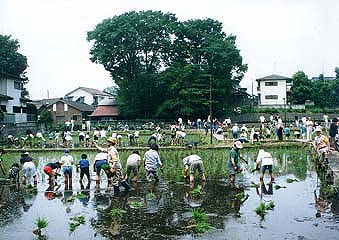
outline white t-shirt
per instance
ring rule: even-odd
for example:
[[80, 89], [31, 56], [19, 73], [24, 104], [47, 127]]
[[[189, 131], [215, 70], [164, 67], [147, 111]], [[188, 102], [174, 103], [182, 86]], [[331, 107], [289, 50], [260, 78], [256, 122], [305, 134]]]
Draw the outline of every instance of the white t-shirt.
[[70, 155], [65, 155], [61, 157], [60, 162], [61, 162], [63, 166], [72, 166], [73, 162], [73, 157]]
[[140, 155], [139, 155], [135, 153], [132, 154], [128, 156], [130, 157], [127, 158], [126, 165], [129, 166], [137, 166], [139, 161], [141, 161], [141, 159]]
[[198, 155], [194, 154], [193, 154], [191, 155], [190, 155], [186, 157], [183, 159], [183, 163], [184, 165], [188, 165], [190, 166], [192, 162], [201, 160], [201, 159]]
[[261, 165], [264, 166], [269, 165], [273, 165], [273, 160], [271, 154], [267, 152], [259, 150], [259, 152], [256, 162], [259, 163], [261, 162]]

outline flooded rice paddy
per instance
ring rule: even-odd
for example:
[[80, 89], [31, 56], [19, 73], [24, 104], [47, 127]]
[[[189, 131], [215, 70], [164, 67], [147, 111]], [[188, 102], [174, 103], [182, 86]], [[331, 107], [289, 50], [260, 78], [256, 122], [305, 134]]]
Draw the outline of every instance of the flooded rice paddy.
[[[260, 185], [258, 173], [250, 173], [254, 166], [257, 150], [242, 149], [242, 153], [249, 161], [249, 166], [243, 165], [245, 171], [236, 177], [237, 188], [231, 188], [228, 183], [225, 163], [230, 150], [197, 150], [197, 154], [203, 158], [208, 181], [199, 187], [199, 194], [194, 193], [198, 183], [193, 187], [183, 182], [182, 177], [183, 168], [181, 159], [190, 153], [184, 150], [173, 151], [165, 150], [160, 151], [165, 170], [159, 183], [155, 185], [146, 184], [143, 171], [138, 181], [129, 192], [121, 192], [118, 196], [114, 196], [112, 187], [108, 184], [104, 176], [100, 185], [96, 184], [94, 173], [92, 173], [92, 183], [81, 186], [78, 181], [79, 173], [74, 174], [72, 190], [65, 190], [60, 177], [58, 181], [62, 187], [53, 190], [49, 188], [46, 177], [41, 171], [45, 163], [57, 161], [62, 155], [62, 151], [31, 153], [38, 165], [39, 179], [37, 194], [7, 185], [0, 185], [0, 239], [39, 239], [32, 232], [36, 227], [35, 222], [38, 217], [44, 217], [49, 224], [42, 232], [50, 239], [339, 239], [339, 199], [322, 199], [315, 201], [314, 190], [318, 198], [324, 191], [323, 186], [319, 180], [310, 156], [305, 150], [292, 148], [294, 149], [269, 149], [274, 158], [274, 172], [277, 182], [268, 186], [269, 178], [265, 176], [265, 185]], [[212, 228], [204, 233], [197, 234], [192, 225], [192, 218], [194, 208], [206, 213], [206, 221]], [[265, 203], [274, 202], [274, 210], [268, 210], [263, 218], [254, 211], [261, 202]], [[85, 222], [72, 229], [70, 226], [76, 216], [84, 216]], [[19, 155], [15, 153], [6, 154], [5, 162], [11, 159], [19, 159]], [[121, 151], [121, 159], [125, 160], [129, 152]], [[81, 152], [70, 153], [78, 160]], [[299, 179], [289, 184], [286, 179]], [[88, 154], [90, 159], [94, 159], [94, 152]]]

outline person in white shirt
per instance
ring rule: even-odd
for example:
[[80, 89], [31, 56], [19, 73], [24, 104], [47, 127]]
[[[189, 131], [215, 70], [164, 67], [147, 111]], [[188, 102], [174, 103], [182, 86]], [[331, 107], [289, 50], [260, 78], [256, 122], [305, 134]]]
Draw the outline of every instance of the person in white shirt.
[[129, 176], [133, 171], [134, 176], [132, 179], [133, 182], [136, 182], [137, 180], [138, 175], [140, 166], [141, 164], [141, 158], [138, 150], [134, 150], [132, 154], [128, 156], [126, 163], [126, 171], [125, 180], [128, 181]]
[[199, 172], [201, 181], [205, 181], [206, 179], [204, 172], [203, 162], [202, 161], [201, 157], [195, 154], [193, 154], [188, 156], [183, 159], [184, 169], [184, 178], [187, 179], [189, 172], [189, 179], [190, 183], [193, 183], [194, 181], [194, 174], [197, 170]]
[[267, 152], [262, 149], [260, 149], [257, 157], [256, 164], [256, 169], [259, 169], [259, 165], [261, 162], [260, 180], [261, 181], [263, 181], [263, 178], [266, 170], [268, 168], [271, 179], [271, 183], [275, 182], [274, 181], [273, 170], [273, 160], [271, 154]]
[[66, 189], [71, 189], [72, 187], [72, 174], [74, 161], [73, 157], [69, 154], [69, 150], [65, 148], [64, 153], [65, 153], [64, 156], [61, 157], [60, 162], [60, 163], [62, 167], [62, 171], [64, 175], [65, 190]]

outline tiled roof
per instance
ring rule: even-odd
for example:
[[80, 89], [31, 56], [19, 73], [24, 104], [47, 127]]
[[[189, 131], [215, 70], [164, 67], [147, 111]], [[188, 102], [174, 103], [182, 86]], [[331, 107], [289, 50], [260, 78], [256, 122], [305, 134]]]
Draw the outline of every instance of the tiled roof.
[[0, 94], [0, 100], [13, 100], [13, 97], [11, 97], [7, 95]]
[[87, 92], [91, 94], [92, 95], [110, 96], [112, 96], [112, 95], [103, 91], [96, 89], [84, 87], [79, 87], [74, 90], [73, 90], [65, 95], [66, 96], [71, 96], [71, 94], [78, 90], [82, 90]]
[[119, 110], [117, 106], [98, 106], [95, 110], [90, 116], [90, 117], [94, 117], [109, 116], [119, 116]]
[[45, 106], [48, 107], [60, 101], [69, 105], [77, 109], [82, 112], [92, 112], [94, 111], [94, 107], [90, 105], [83, 103], [66, 100], [62, 98], [59, 98], [55, 99], [44, 99], [40, 101], [45, 102], [43, 105], [47, 105]]
[[287, 77], [274, 74], [272, 75], [271, 75], [257, 79], [257, 81], [266, 80], [289, 80], [292, 78]]

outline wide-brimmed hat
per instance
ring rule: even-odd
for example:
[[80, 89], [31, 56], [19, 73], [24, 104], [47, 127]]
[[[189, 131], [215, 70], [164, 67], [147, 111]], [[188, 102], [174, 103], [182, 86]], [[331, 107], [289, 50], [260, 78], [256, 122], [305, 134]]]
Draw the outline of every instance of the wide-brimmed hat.
[[117, 143], [117, 139], [112, 137], [109, 137], [107, 140], [107, 142], [109, 142], [113, 144], [116, 144]]
[[236, 141], [234, 144], [235, 147], [239, 149], [242, 149], [243, 147], [242, 143], [240, 141]]
[[322, 127], [320, 126], [316, 126], [315, 131], [318, 132], [322, 132]]

